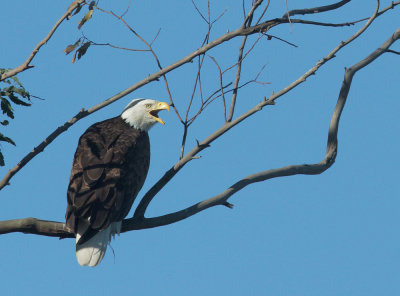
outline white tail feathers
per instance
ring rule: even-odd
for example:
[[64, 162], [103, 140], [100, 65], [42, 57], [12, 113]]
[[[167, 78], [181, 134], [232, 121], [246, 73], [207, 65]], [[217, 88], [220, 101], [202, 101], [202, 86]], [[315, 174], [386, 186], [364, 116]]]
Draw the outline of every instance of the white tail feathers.
[[[80, 245], [76, 245], [76, 255], [78, 263], [83, 266], [87, 265], [91, 267], [97, 266], [103, 258], [106, 252], [108, 244], [115, 235], [120, 233], [121, 227], [122, 222], [112, 222], [109, 227], [101, 231], [84, 243]], [[90, 224], [81, 220], [78, 226], [78, 232], [76, 236], [76, 243], [87, 229]]]

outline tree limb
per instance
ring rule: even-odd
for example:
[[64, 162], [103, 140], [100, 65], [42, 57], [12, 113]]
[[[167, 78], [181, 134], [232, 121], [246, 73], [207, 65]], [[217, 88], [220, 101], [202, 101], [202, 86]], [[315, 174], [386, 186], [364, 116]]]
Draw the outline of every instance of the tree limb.
[[54, 131], [41, 143], [23, 158], [18, 164], [8, 171], [8, 172], [0, 182], [0, 190], [9, 184], [10, 179], [31, 160], [42, 151], [56, 138], [79, 120], [117, 101], [125, 96], [151, 82], [156, 80], [175, 69], [185, 64], [189, 63], [196, 57], [205, 53], [215, 47], [236, 37], [254, 34], [267, 31], [273, 27], [286, 22], [288, 20], [278, 19], [272, 19], [256, 26], [241, 28], [231, 32], [229, 32], [209, 43], [205, 45], [178, 61], [162, 69], [140, 81], [132, 85], [126, 89], [98, 104], [86, 110], [84, 108], [76, 115]]
[[323, 59], [317, 62], [317, 64], [303, 75], [276, 94], [272, 94], [268, 99], [261, 102], [254, 107], [235, 119], [227, 122], [204, 140], [182, 158], [171, 168], [163, 176], [144, 196], [140, 202], [134, 214], [134, 218], [144, 218], [145, 211], [152, 200], [156, 195], [179, 171], [185, 165], [197, 155], [201, 151], [210, 146], [210, 144], [232, 128], [244, 120], [262, 109], [268, 105], [274, 105], [276, 99], [285, 94], [300, 84], [306, 81], [309, 76], [314, 75], [319, 68], [327, 62], [335, 57], [337, 52], [360, 36], [370, 25], [375, 19], [379, 10], [379, 0], [377, 0], [377, 5], [375, 11], [367, 23], [352, 36], [345, 41], [343, 41]]
[[[321, 174], [332, 166], [336, 159], [338, 142], [337, 137], [340, 118], [346, 102], [354, 75], [360, 70], [366, 67], [378, 58], [384, 53], [389, 51], [390, 46], [395, 42], [400, 39], [400, 29], [399, 27], [390, 38], [377, 49], [365, 58], [356, 64], [346, 69], [344, 77], [336, 106], [332, 115], [328, 133], [328, 137], [326, 154], [324, 158], [321, 162], [313, 164], [292, 165], [281, 168], [264, 171], [247, 176], [234, 184], [226, 190], [219, 194], [180, 211], [158, 217], [148, 218], [135, 217], [123, 220], [122, 228], [121, 232], [158, 227], [174, 223], [180, 221], [198, 213], [208, 208], [218, 205], [228, 205], [227, 200], [235, 193], [247, 186], [254, 183], [268, 180], [274, 178], [300, 174], [309, 175]], [[35, 219], [36, 218], [26, 218], [6, 221], [0, 221], [0, 234], [19, 232], [63, 238], [75, 237], [73, 234], [65, 230], [65, 224], [58, 222]]]
[[[54, 131], [41, 143], [29, 153], [23, 157], [21, 161], [11, 169], [7, 173], [0, 182], [0, 190], [7, 186], [12, 177], [37, 155], [41, 152], [57, 137], [78, 121], [120, 99], [147, 84], [158, 79], [173, 70], [187, 63], [189, 63], [196, 57], [205, 53], [215, 47], [236, 37], [256, 34], [262, 32], [264, 33], [277, 25], [290, 22], [287, 18], [278, 18], [263, 22], [263, 23], [245, 28], [241, 27], [231, 32], [229, 32], [209, 43], [205, 45], [178, 61], [166, 67], [138, 82], [132, 85], [126, 89], [98, 104], [86, 110], [84, 108], [72, 118]], [[76, 0], [70, 7], [67, 12], [71, 13], [82, 0]], [[400, 1], [392, 4], [383, 11], [386, 11], [392, 8], [400, 3]], [[377, 17], [383, 13], [380, 13], [374, 17]], [[69, 16], [66, 12], [65, 17]], [[355, 36], [359, 36], [358, 32]]]

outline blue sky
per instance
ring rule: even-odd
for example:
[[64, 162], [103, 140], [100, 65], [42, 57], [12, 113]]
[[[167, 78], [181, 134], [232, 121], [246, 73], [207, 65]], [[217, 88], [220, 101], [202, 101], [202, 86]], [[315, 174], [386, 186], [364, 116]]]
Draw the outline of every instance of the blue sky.
[[[5, 295], [22, 295], [39, 292], [43, 295], [173, 295], [396, 295], [400, 293], [399, 182], [398, 139], [400, 102], [398, 96], [399, 56], [386, 54], [366, 68], [356, 74], [340, 124], [338, 157], [333, 167], [321, 175], [280, 178], [249, 186], [230, 198], [235, 208], [215, 207], [175, 224], [154, 229], [124, 233], [112, 243], [115, 257], [110, 249], [101, 265], [93, 269], [80, 267], [75, 260], [74, 241], [23, 234], [8, 234], [0, 237], [0, 294]], [[365, 34], [342, 51], [304, 84], [230, 131], [201, 153], [202, 158], [191, 162], [159, 193], [150, 206], [147, 216], [161, 215], [184, 208], [221, 192], [238, 180], [254, 172], [295, 164], [319, 162], [324, 157], [328, 125], [339, 91], [345, 68], [356, 63], [378, 47], [397, 29], [400, 9], [394, 9], [375, 21]], [[34, 68], [18, 75], [27, 90], [45, 100], [33, 99], [32, 108], [16, 108], [16, 117], [3, 131], [17, 143], [16, 147], [2, 143], [7, 165], [0, 170], [3, 175], [56, 128], [72, 117], [82, 108], [89, 108], [157, 71], [157, 67], [151, 54], [127, 52], [101, 46], [92, 46], [81, 60], [71, 65], [71, 57], [62, 53], [64, 48], [82, 36], [76, 25], [85, 12], [81, 13], [62, 25], [33, 61]], [[11, 185], [1, 191], [0, 220], [30, 217], [63, 222], [66, 206], [66, 191], [73, 155], [79, 137], [92, 123], [118, 115], [131, 99], [141, 97], [167, 100], [168, 95], [162, 81], [149, 84], [117, 102], [80, 121], [59, 137], [11, 180]], [[266, 85], [250, 84], [239, 92], [236, 115], [243, 113], [273, 91], [278, 91], [296, 79], [332, 50], [338, 43], [355, 33], [362, 24], [350, 27], [334, 28], [287, 24], [275, 28], [269, 32], [299, 46], [295, 48], [279, 41], [262, 39], [244, 64], [242, 81], [252, 80], [265, 63], [260, 80], [272, 83]], [[201, 46], [207, 28], [189, 1], [134, 1], [124, 19], [149, 41], [162, 29], [153, 47], [166, 67]], [[0, 66], [12, 68], [21, 64], [64, 12], [71, 1], [19, 1], [1, 1], [3, 31], [0, 50]], [[161, 114], [167, 125], [154, 127], [150, 133], [152, 152], [150, 172], [140, 195], [145, 193], [178, 159], [183, 129], [174, 112]], [[122, 47], [143, 48], [142, 44], [122, 25], [109, 16], [96, 11], [82, 30], [87, 37], [98, 43], [111, 43]], [[188, 136], [187, 151], [223, 124], [222, 102], [217, 100], [193, 125]], [[167, 75], [176, 104], [183, 114], [191, 94], [197, 66], [195, 62]], [[211, 6], [213, 17], [228, 9], [211, 33], [211, 40], [240, 26], [242, 20], [241, 1], [214, 1]], [[345, 22], [369, 16], [374, 11], [375, 1], [355, 0], [338, 11], [303, 18], [329, 22]], [[241, 39], [236, 39], [209, 53], [225, 68], [235, 63]], [[218, 72], [211, 59], [207, 57], [202, 80], [205, 94], [219, 88]], [[272, 2], [265, 19], [281, 17], [285, 11], [285, 0]], [[289, 1], [289, 9], [328, 4], [332, 1]], [[101, 6], [121, 14], [129, 1], [110, 4], [100, 0]], [[227, 84], [234, 76], [234, 71], [223, 78]], [[201, 9], [206, 12], [205, 1], [198, 1]], [[381, 1], [381, 6], [386, 7], [391, 1]]]

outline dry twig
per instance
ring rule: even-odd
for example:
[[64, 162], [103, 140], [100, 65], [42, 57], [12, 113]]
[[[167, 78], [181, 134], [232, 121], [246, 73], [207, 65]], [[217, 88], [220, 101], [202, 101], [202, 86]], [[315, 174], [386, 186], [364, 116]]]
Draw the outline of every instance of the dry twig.
[[[324, 158], [320, 163], [311, 164], [293, 165], [281, 168], [264, 171], [250, 175], [238, 181], [222, 193], [180, 211], [166, 215], [152, 218], [145, 218], [144, 215], [149, 204], [155, 196], [174, 176], [181, 168], [191, 160], [196, 158], [198, 153], [210, 146], [213, 141], [227, 132], [233, 127], [254, 114], [262, 110], [265, 106], [274, 104], [275, 100], [305, 81], [309, 77], [317, 72], [319, 68], [332, 59], [345, 46], [352, 42], [365, 31], [378, 15], [379, 0], [374, 14], [362, 28], [347, 40], [342, 42], [314, 66], [296, 80], [280, 91], [261, 102], [246, 112], [231, 121], [227, 122], [212, 134], [201, 142], [174, 165], [145, 195], [140, 202], [133, 217], [123, 221], [122, 232], [155, 227], [174, 223], [187, 218], [210, 207], [218, 205], [232, 206], [227, 201], [232, 195], [250, 184], [268, 180], [272, 178], [302, 174], [309, 175], [320, 174], [332, 166], [336, 158], [338, 141], [337, 136], [340, 117], [346, 102], [354, 75], [359, 71], [374, 61], [385, 52], [393, 52], [389, 47], [400, 38], [400, 28], [380, 47], [358, 63], [346, 70], [336, 106], [332, 115], [328, 133], [327, 150]], [[109, 104], [126, 94], [151, 81], [204, 53], [215, 46], [242, 34], [253, 34], [268, 29], [277, 23], [265, 23], [252, 27], [240, 28], [213, 41], [176, 63], [171, 65], [104, 102], [101, 104]], [[71, 233], [65, 231], [64, 223], [40, 220], [33, 218], [27, 218], [0, 222], [0, 234], [15, 232], [20, 232], [59, 237], [74, 237]], [[86, 111], [83, 110], [67, 123], [65, 129], [81, 118], [103, 107], [98, 105]], [[46, 139], [43, 145], [47, 146]]]

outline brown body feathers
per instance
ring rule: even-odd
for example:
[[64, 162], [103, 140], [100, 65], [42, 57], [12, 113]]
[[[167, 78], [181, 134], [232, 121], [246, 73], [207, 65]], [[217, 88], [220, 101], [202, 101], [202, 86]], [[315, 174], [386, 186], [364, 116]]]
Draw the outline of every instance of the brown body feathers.
[[68, 204], [66, 214], [66, 226], [76, 234], [79, 220], [89, 221], [90, 227], [77, 244], [83, 243], [100, 231], [107, 228], [113, 222], [121, 221], [128, 214], [136, 196], [143, 185], [148, 171], [150, 159], [150, 146], [148, 134], [132, 127], [119, 116], [95, 124], [88, 128], [84, 134], [80, 137], [78, 147], [75, 154], [68, 189]]

